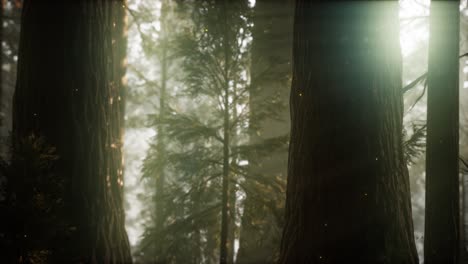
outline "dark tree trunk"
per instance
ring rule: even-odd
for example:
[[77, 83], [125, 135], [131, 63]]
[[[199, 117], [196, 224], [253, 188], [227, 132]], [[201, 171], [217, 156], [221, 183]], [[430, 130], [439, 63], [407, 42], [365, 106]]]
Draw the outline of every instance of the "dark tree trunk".
[[65, 180], [65, 193], [64, 202], [68, 218], [63, 220], [70, 229], [70, 237], [58, 242], [53, 249], [55, 263], [130, 263], [131, 259], [128, 239], [124, 226], [124, 218], [122, 190], [123, 183], [122, 150], [122, 137], [124, 105], [124, 94], [123, 75], [125, 71], [124, 58], [126, 47], [124, 32], [124, 1], [83, 1], [78, 2], [36, 1], [24, 1], [21, 36], [19, 52], [18, 76], [14, 99], [13, 132], [16, 140], [34, 134], [44, 137], [47, 143], [55, 147], [59, 158], [54, 172]]
[[440, 263], [458, 263], [460, 231], [459, 226], [459, 173], [458, 169], [459, 131], [459, 70], [459, 1], [432, 1], [431, 8], [429, 51], [427, 123], [426, 168], [426, 201], [424, 253], [425, 264]]
[[327, 2], [316, 2], [297, 0], [296, 5], [293, 52], [294, 63], [290, 102], [291, 112], [291, 133], [289, 155], [286, 214], [279, 263], [419, 263], [414, 241], [408, 173], [402, 151], [402, 99], [401, 58], [399, 44], [398, 1]]

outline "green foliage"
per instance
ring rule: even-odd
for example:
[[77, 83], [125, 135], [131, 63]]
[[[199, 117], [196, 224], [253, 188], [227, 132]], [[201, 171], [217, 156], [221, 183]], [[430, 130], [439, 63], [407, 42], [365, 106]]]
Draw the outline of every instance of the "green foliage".
[[[252, 10], [248, 5], [248, 1], [233, 1], [223, 7], [223, 1], [179, 1], [175, 34], [165, 33], [160, 34], [175, 40], [176, 45], [157, 46], [154, 50], [143, 48], [149, 57], [162, 54], [161, 48], [166, 48], [172, 65], [168, 74], [173, 80], [167, 82], [166, 105], [155, 104], [156, 113], [148, 116], [148, 125], [158, 132], [152, 140], [142, 167], [143, 178], [155, 186], [159, 184], [165, 186], [159, 193], [153, 192], [150, 218], [137, 253], [138, 260], [143, 262], [150, 261], [161, 263], [209, 263], [218, 261], [219, 256], [222, 181], [224, 161], [228, 159], [229, 203], [231, 209], [229, 215], [229, 240], [239, 239], [239, 229], [234, 223], [241, 221], [243, 203], [246, 195], [251, 196], [267, 218], [273, 218], [278, 233], [280, 229], [285, 188], [285, 179], [264, 174], [252, 168], [260, 166], [261, 158], [281, 149], [285, 152], [288, 139], [287, 135], [261, 140], [255, 134], [264, 120], [280, 120], [279, 115], [284, 108], [278, 94], [272, 93], [256, 101], [256, 112], [250, 111], [251, 96], [257, 96], [259, 87], [249, 78], [251, 50]], [[272, 221], [252, 222], [259, 230], [269, 230]], [[163, 217], [162, 226], [157, 226], [157, 219]], [[158, 75], [156, 84], [162, 81], [163, 75]], [[227, 147], [229, 151], [228, 156], [222, 151]], [[157, 206], [163, 206], [164, 210], [157, 211]], [[173, 16], [167, 8], [168, 17]]]
[[[403, 144], [404, 152], [405, 159], [408, 165], [414, 164], [419, 155], [425, 152], [426, 138], [426, 125], [419, 125], [412, 123], [412, 130], [413, 132], [410, 137], [405, 140]], [[407, 134], [407, 130], [403, 130], [404, 138], [405, 138]]]

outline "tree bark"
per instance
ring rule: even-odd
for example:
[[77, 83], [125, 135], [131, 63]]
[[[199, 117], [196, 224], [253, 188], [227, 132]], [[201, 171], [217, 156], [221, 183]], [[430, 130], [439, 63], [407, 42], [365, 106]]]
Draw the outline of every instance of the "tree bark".
[[47, 143], [55, 147], [59, 156], [54, 172], [65, 180], [65, 193], [64, 202], [69, 217], [63, 220], [70, 227], [70, 237], [59, 242], [53, 249], [55, 263], [131, 263], [130, 247], [124, 225], [124, 216], [122, 190], [123, 184], [122, 135], [123, 131], [124, 93], [123, 76], [125, 72], [124, 58], [126, 47], [124, 32], [124, 1], [84, 1], [68, 2], [46, 1], [30, 1], [26, 0], [23, 7], [21, 36], [19, 52], [18, 77], [14, 98], [13, 131], [16, 140], [34, 134], [44, 137]]
[[399, 43], [398, 1], [334, 2], [317, 2], [298, 0], [296, 6], [293, 52], [293, 76], [290, 100], [291, 114], [291, 133], [289, 155], [286, 215], [280, 254], [280, 263], [419, 263], [414, 241], [408, 173], [403, 154], [402, 143], [402, 98], [401, 59]]
[[431, 1], [431, 7], [429, 53], [427, 119], [426, 173], [426, 196], [424, 258], [426, 264], [437, 263], [458, 263], [460, 234], [459, 225], [459, 173], [458, 169], [459, 131], [459, 48], [459, 1]]

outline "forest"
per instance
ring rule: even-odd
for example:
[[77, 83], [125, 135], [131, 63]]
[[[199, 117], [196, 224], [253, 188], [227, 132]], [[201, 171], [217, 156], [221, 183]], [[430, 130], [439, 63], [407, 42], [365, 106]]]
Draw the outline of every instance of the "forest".
[[64, 1], [44, 0], [1, 0], [0, 13], [0, 263], [141, 264], [322, 264], [360, 263], [365, 264], [468, 264], [468, 0], [359, 0], [331, 1], [309, 0], [85, 0]]

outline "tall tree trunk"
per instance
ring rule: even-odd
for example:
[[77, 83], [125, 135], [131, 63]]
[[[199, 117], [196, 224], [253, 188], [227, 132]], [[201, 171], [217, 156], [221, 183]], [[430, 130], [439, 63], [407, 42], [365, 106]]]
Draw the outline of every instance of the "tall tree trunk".
[[419, 263], [414, 241], [408, 173], [403, 154], [402, 143], [402, 100], [401, 59], [399, 43], [398, 1], [329, 2], [297, 0], [296, 5], [293, 51], [294, 63], [290, 102], [291, 110], [291, 133], [289, 155], [286, 214], [279, 263]]
[[[167, 37], [169, 28], [167, 24], [167, 20], [168, 4], [163, 0], [161, 8], [161, 27], [162, 25], [161, 38], [162, 41], [161, 46], [160, 62], [161, 72], [161, 80], [159, 94], [159, 116], [160, 120], [164, 120], [166, 116], [167, 93], [168, 71], [169, 64], [168, 59], [168, 41]], [[166, 176], [165, 166], [163, 165], [156, 178], [156, 186], [155, 190], [156, 194], [155, 209], [155, 219], [156, 233], [160, 233], [164, 229], [165, 213], [164, 195]], [[166, 155], [166, 138], [163, 124], [159, 124], [157, 128], [157, 155], [164, 158]], [[163, 263], [164, 261], [160, 256], [156, 256], [156, 263]], [[159, 241], [155, 241], [157, 249], [164, 242], [161, 240]], [[161, 253], [160, 249], [155, 252]]]
[[[237, 227], [236, 224], [236, 201], [237, 199], [236, 194], [237, 190], [236, 185], [236, 180], [238, 176], [233, 172], [231, 172], [231, 177], [229, 186], [228, 191], [228, 198], [230, 202], [228, 210], [228, 220], [231, 224], [228, 230], [227, 239], [227, 263], [232, 264], [234, 263], [235, 251], [235, 243]], [[232, 127], [233, 133], [230, 139], [230, 145], [235, 146], [238, 144], [236, 132], [238, 128], [235, 124], [233, 128]], [[238, 155], [231, 155], [230, 160], [230, 168], [236, 165], [238, 161]], [[233, 106], [232, 111], [232, 116], [235, 117], [238, 115], [236, 106], [238, 102], [234, 99], [232, 103]], [[232, 97], [235, 98], [237, 93], [236, 85], [238, 84], [234, 80], [233, 86]]]
[[229, 147], [230, 142], [229, 127], [229, 105], [228, 101], [229, 91], [228, 93], [229, 85], [227, 80], [226, 83], [227, 88], [224, 88], [225, 92], [224, 101], [224, 120], [223, 124], [224, 128], [223, 147], [223, 164], [222, 187], [222, 194], [221, 205], [222, 209], [221, 216], [221, 223], [220, 246], [220, 264], [227, 264], [227, 253], [228, 247], [227, 243], [228, 239], [228, 226], [229, 202], [229, 152], [230, 154]]
[[[236, 184], [239, 176], [234, 172], [231, 172], [231, 183], [229, 187], [229, 198], [231, 202], [229, 205], [229, 220], [232, 224], [228, 231], [228, 251], [227, 255], [228, 263], [233, 264], [235, 261], [235, 243], [237, 236], [238, 232], [238, 226], [236, 225], [237, 211], [237, 193], [238, 189]], [[238, 101], [235, 99], [238, 95], [237, 86], [237, 80], [234, 80], [233, 86], [232, 97], [234, 98], [232, 104], [232, 115], [235, 119], [239, 114], [237, 110]], [[239, 124], [236, 124], [232, 129], [231, 146], [235, 147], [238, 145], [239, 141], [238, 133], [240, 128]], [[231, 164], [230, 166], [234, 167], [238, 164], [239, 160], [239, 156], [234, 154], [231, 158]]]
[[[227, 255], [227, 263], [232, 264], [234, 263], [235, 251], [235, 244], [237, 227], [235, 223], [236, 221], [236, 190], [237, 192], [236, 184], [232, 181], [231, 180], [229, 187], [228, 194], [230, 202], [231, 201], [229, 205], [228, 216], [228, 220], [231, 224], [229, 230], [228, 228], [227, 241], [227, 248], [228, 246]], [[230, 178], [235, 178], [235, 173], [231, 173], [233, 177]]]
[[128, 240], [124, 225], [124, 216], [122, 190], [123, 183], [122, 146], [124, 99], [123, 75], [125, 71], [124, 59], [126, 47], [124, 32], [124, 1], [77, 1], [73, 2], [41, 1], [31, 1], [25, 0], [23, 8], [21, 37], [19, 51], [18, 76], [14, 99], [13, 133], [17, 140], [33, 133], [44, 137], [47, 142], [55, 147], [60, 158], [55, 167], [55, 173], [64, 179], [66, 194], [64, 201], [69, 218], [63, 220], [70, 229], [70, 237], [59, 242], [55, 251], [55, 262], [68, 263], [132, 263]]
[[431, 1], [430, 15], [429, 66], [428, 73], [427, 132], [426, 161], [426, 201], [424, 253], [425, 264], [438, 263], [458, 263], [459, 247], [459, 188], [458, 153], [459, 147], [458, 143], [459, 133], [459, 76], [459, 1]]
[[228, 0], [224, 0], [218, 4], [220, 4], [221, 14], [223, 14], [224, 18], [223, 24], [225, 28], [225, 33], [223, 37], [224, 55], [224, 62], [223, 75], [224, 85], [223, 89], [224, 93], [223, 99], [224, 103], [224, 115], [223, 128], [224, 132], [223, 139], [223, 163], [222, 186], [222, 196], [221, 205], [222, 209], [221, 216], [220, 252], [220, 264], [227, 264], [228, 250], [228, 230], [229, 226], [228, 222], [229, 206], [229, 177], [230, 165], [229, 161], [230, 157], [230, 114], [229, 103], [230, 91], [229, 78], [230, 56], [230, 51], [228, 35]]

